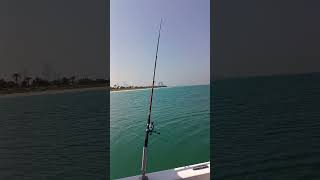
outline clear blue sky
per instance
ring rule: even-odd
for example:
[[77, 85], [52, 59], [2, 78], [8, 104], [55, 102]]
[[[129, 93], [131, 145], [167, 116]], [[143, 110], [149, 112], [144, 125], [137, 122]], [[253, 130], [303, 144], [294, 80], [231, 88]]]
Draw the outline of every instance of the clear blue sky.
[[111, 15], [110, 26], [111, 30], [110, 39], [110, 71], [111, 85], [117, 83], [121, 85], [124, 83], [131, 85], [150, 85], [152, 81], [153, 66], [155, 55], [159, 24], [162, 17], [164, 21], [161, 35], [158, 58], [156, 81], [161, 81], [170, 86], [188, 85], [209, 84], [210, 80], [210, 0], [111, 0]]

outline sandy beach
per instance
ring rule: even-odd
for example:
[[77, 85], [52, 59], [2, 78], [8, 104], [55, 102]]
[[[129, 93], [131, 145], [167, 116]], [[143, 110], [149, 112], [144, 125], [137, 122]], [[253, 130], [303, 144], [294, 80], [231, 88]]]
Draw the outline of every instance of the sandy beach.
[[111, 90], [110, 93], [116, 93], [123, 92], [132, 91], [136, 91], [149, 89], [151, 88], [137, 88], [135, 89], [125, 89], [115, 90]]
[[21, 97], [26, 96], [43, 95], [58, 94], [62, 93], [79, 92], [87, 91], [102, 90], [106, 90], [107, 92], [108, 88], [106, 87], [86, 87], [84, 88], [80, 88], [57, 90], [50, 90], [40, 91], [26, 92], [20, 93], [4, 94], [0, 94], [0, 98], [7, 97]]
[[[146, 90], [152, 88], [150, 87], [137, 88], [127, 89], [110, 89], [107, 87], [85, 87], [81, 88], [65, 89], [55, 89], [40, 91], [21, 92], [12, 93], [8, 94], [0, 94], [0, 98], [11, 97], [21, 97], [28, 96], [43, 95], [58, 94], [62, 93], [81, 92], [86, 91], [103, 90], [110, 91], [110, 94], [111, 93], [115, 93], [133, 91]], [[158, 88], [164, 88], [162, 87], [155, 87], [155, 89]]]
[[[111, 89], [110, 93], [111, 91], [111, 93], [122, 92], [133, 91], [144, 90], [151, 89], [151, 87], [144, 87], [140, 88], [133, 88], [129, 89], [131, 88], [125, 89]], [[166, 88], [168, 87], [154, 87], [155, 89]]]

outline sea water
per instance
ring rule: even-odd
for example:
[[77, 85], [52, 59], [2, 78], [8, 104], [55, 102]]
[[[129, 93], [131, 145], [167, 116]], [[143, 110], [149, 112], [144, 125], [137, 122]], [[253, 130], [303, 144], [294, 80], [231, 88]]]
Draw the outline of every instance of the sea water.
[[[159, 131], [160, 135], [156, 134], [152, 134], [149, 138], [147, 171], [151, 172], [169, 169], [182, 166], [205, 162], [210, 160], [210, 120], [209, 116], [210, 106], [210, 89], [209, 85], [202, 85], [200, 86], [191, 86], [177, 87], [159, 88], [155, 89], [153, 103], [151, 120], [154, 121], [155, 130]], [[110, 156], [111, 178], [118, 178], [140, 174], [142, 151], [145, 135], [145, 130], [147, 121], [151, 89], [146, 89], [142, 90], [117, 92], [112, 92], [110, 98], [110, 121]]]
[[90, 91], [76, 92], [50, 93], [46, 94], [34, 95], [0, 96], [0, 179], [16, 179], [39, 180], [45, 179], [50, 180], [73, 179], [108, 179], [106, 173], [108, 166], [108, 132], [109, 128], [108, 113], [108, 99], [106, 90], [88, 90]]
[[245, 78], [222, 80], [213, 83], [211, 107], [212, 105], [211, 137], [213, 164], [213, 172], [210, 176], [214, 179], [232, 180], [237, 179], [319, 179], [320, 175], [320, 76], [319, 73], [297, 75]]

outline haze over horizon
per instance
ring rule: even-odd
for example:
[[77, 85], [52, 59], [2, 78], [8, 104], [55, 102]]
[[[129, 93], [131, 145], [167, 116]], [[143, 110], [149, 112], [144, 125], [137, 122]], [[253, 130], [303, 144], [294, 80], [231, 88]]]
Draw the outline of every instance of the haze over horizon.
[[47, 1], [31, 0], [26, 1], [20, 0], [2, 0], [0, 3], [0, 53], [0, 78], [8, 79], [12, 79], [12, 74], [17, 72], [33, 77], [38, 76], [43, 77], [50, 76], [54, 78], [61, 76], [69, 77], [74, 75], [78, 77], [101, 78], [105, 78], [109, 79], [109, 66], [106, 47], [108, 48], [106, 35], [109, 33], [106, 24], [109, 24], [106, 12], [106, 2], [102, 1], [89, 3], [85, 0], [70, 0], [66, 1], [62, 0]]
[[152, 79], [158, 32], [161, 17], [163, 20], [163, 24], [161, 34], [158, 57], [156, 80], [158, 82], [162, 82], [166, 85], [171, 86], [209, 84], [210, 80], [210, 0], [204, 0], [200, 1], [194, 0], [156, 0], [152, 1], [146, 0], [139, 0], [135, 1], [127, 0], [111, 0], [110, 25], [111, 30], [110, 39], [110, 77], [111, 85], [118, 84], [124, 84], [142, 86], [151, 85]]
[[297, 0], [285, 1], [267, 0], [257, 1], [245, 0], [241, 1], [233, 0], [216, 2], [216, 8], [214, 23], [214, 40], [212, 46], [214, 52], [213, 61], [213, 75], [214, 79], [236, 78], [240, 77], [263, 76], [291, 74], [297, 74], [315, 72], [320, 72], [320, 24], [318, 21], [320, 14], [319, 8], [320, 6], [320, 1], [301, 1]]

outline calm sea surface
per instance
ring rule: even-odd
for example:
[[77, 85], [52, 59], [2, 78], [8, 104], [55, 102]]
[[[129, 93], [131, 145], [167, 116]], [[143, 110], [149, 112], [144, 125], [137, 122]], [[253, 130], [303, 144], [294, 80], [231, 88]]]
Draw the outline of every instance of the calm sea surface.
[[281, 180], [288, 179], [320, 179], [320, 74], [310, 74], [308, 75], [280, 76], [226, 80], [216, 81], [213, 85], [213, 94], [211, 103], [212, 107], [213, 121], [211, 122], [212, 130], [212, 136], [211, 141], [213, 152], [213, 168], [212, 177], [217, 180], [250, 179], [256, 180], [261, 179], [272, 180], [277, 179]]
[[68, 180], [75, 179], [107, 179], [107, 175], [108, 139], [108, 99], [106, 90], [92, 90], [83, 92], [68, 92], [55, 94], [9, 97], [0, 97], [0, 179], [17, 180], [23, 179], [42, 180], [59, 180], [64, 179]]
[[[158, 171], [201, 162], [209, 161], [210, 155], [210, 120], [209, 116], [210, 106], [210, 90], [208, 84], [203, 86], [197, 86], [175, 87], [155, 89], [154, 96], [152, 116], [156, 130], [160, 131], [161, 135], [153, 134], [149, 140], [148, 172]], [[111, 179], [135, 175], [140, 173], [142, 149], [145, 135], [145, 128], [148, 112], [150, 89], [132, 91], [112, 92], [110, 98], [110, 114], [111, 118], [110, 127], [110, 153]]]

